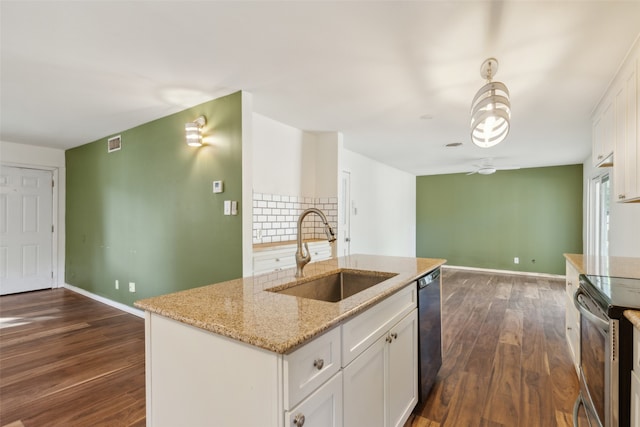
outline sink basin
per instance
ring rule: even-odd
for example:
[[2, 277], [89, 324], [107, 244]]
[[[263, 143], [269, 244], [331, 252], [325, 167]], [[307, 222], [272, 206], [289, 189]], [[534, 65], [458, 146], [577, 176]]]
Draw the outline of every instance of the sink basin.
[[289, 295], [306, 298], [329, 302], [337, 302], [349, 297], [397, 275], [396, 273], [374, 272], [355, 270], [342, 270], [340, 272], [314, 279], [289, 287], [283, 289], [279, 287], [270, 289], [268, 291]]

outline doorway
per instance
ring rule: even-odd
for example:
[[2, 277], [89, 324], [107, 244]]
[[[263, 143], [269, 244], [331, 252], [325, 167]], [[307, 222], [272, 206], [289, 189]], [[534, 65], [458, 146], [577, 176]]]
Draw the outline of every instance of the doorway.
[[341, 176], [341, 199], [339, 205], [339, 224], [338, 228], [339, 246], [339, 251], [338, 256], [350, 256], [350, 244], [351, 240], [350, 236], [351, 204], [350, 188], [351, 178], [350, 172], [346, 171], [342, 171]]
[[53, 176], [52, 171], [1, 165], [0, 170], [0, 295], [51, 288], [53, 283]]

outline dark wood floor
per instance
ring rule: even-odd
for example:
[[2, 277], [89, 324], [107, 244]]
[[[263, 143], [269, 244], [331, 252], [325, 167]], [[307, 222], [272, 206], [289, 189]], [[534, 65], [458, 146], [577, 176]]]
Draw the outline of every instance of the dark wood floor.
[[[499, 427], [570, 426], [572, 406], [579, 390], [576, 375], [570, 360], [564, 336], [564, 281], [528, 277], [445, 270], [443, 274], [443, 335], [444, 363], [430, 397], [406, 425], [414, 427], [465, 427], [476, 426]], [[62, 289], [0, 297], [0, 426], [143, 426], [145, 422], [144, 362], [144, 325], [141, 319]]]
[[[414, 411], [416, 417], [409, 423], [412, 427], [463, 426], [511, 427], [538, 426], [572, 426], [572, 408], [578, 392], [578, 382], [565, 339], [564, 280], [470, 272], [459, 270], [445, 270], [443, 278], [443, 364], [434, 388], [425, 404]], [[587, 425], [583, 418], [581, 425]]]
[[55, 289], [0, 297], [0, 425], [13, 427], [48, 426], [145, 426], [144, 320], [64, 289]]

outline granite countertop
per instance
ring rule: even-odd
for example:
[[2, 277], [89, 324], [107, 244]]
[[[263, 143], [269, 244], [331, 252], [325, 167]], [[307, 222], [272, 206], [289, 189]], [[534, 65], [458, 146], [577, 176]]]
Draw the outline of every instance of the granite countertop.
[[[260, 251], [261, 250], [280, 247], [285, 247], [290, 246], [294, 247], [297, 246], [297, 240], [289, 240], [287, 241], [276, 242], [266, 243], [256, 243], [252, 244], [254, 252], [256, 250]], [[305, 239], [304, 242], [309, 243], [322, 242], [326, 242], [326, 239]]]
[[623, 257], [585, 256], [581, 254], [564, 254], [565, 258], [577, 269], [580, 274], [584, 274], [628, 278], [640, 279], [640, 258], [628, 257]]
[[636, 310], [624, 310], [624, 315], [636, 328], [640, 329], [640, 311]]
[[[640, 259], [629, 257], [606, 257], [584, 256], [581, 254], [564, 254], [565, 258], [575, 267], [580, 274], [587, 274], [602, 275], [620, 277], [636, 278], [640, 279]], [[636, 328], [640, 329], [640, 311], [636, 310], [625, 310], [624, 315]]]
[[[154, 313], [212, 332], [281, 354], [288, 353], [316, 336], [389, 296], [424, 274], [445, 263], [445, 259], [410, 258], [364, 255], [353, 255], [309, 264], [304, 268], [305, 278], [295, 279], [295, 268], [228, 281], [138, 301], [134, 305], [138, 308]], [[397, 275], [341, 301], [333, 303], [269, 292], [268, 289], [335, 273], [338, 269], [354, 269], [378, 272], [396, 273]]]
[[585, 269], [584, 268], [584, 256], [581, 254], [566, 254], [565, 252], [564, 256], [567, 261], [569, 261], [578, 272], [580, 274], [584, 274]]

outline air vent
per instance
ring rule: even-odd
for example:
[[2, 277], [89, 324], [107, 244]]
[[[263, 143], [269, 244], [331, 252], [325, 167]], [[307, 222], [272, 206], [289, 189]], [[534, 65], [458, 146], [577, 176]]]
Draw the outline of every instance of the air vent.
[[120, 150], [121, 148], [121, 135], [119, 135], [108, 139], [108, 153], [109, 153]]

